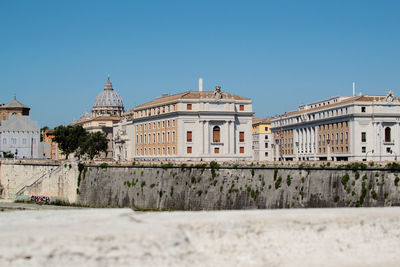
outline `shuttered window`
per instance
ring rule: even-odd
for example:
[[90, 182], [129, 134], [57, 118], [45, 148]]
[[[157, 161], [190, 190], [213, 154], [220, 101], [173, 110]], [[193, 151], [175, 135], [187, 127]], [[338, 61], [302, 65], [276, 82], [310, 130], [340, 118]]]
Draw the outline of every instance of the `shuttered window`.
[[187, 142], [192, 142], [192, 131], [187, 131]]
[[239, 140], [240, 142], [244, 142], [244, 132], [239, 132]]
[[219, 143], [220, 141], [220, 127], [218, 126], [214, 126], [213, 131], [213, 142], [215, 143]]

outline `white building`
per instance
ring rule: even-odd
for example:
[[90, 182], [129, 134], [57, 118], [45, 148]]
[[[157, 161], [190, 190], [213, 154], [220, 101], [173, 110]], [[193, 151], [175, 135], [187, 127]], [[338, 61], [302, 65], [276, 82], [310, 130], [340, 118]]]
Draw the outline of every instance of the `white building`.
[[[119, 146], [121, 150], [119, 154], [127, 154], [126, 159], [166, 160], [170, 159], [177, 160], [248, 160], [252, 158], [252, 101], [248, 98], [222, 92], [220, 87], [216, 87], [215, 91], [202, 91], [202, 82], [200, 79], [199, 91], [191, 91], [173, 95], [163, 95], [162, 97], [136, 107], [127, 113], [130, 117], [129, 123], [122, 126], [115, 127], [116, 131], [120, 130], [121, 136], [125, 135], [122, 139], [130, 143], [131, 150], [126, 146]], [[118, 148], [118, 141], [113, 145]]]
[[336, 97], [301, 106], [297, 111], [287, 113], [272, 120], [272, 130], [275, 142], [274, 153], [274, 160], [377, 160], [395, 160], [400, 153], [400, 103], [398, 98], [394, 97], [391, 91], [385, 96], [372, 96], [366, 95], [350, 97]]
[[39, 150], [40, 144], [40, 130], [36, 123], [30, 120], [29, 116], [15, 115], [10, 115], [8, 119], [3, 121], [0, 127], [0, 132], [1, 140], [0, 151], [5, 152], [9, 151], [14, 154], [15, 157], [22, 158], [42, 158], [44, 152]]

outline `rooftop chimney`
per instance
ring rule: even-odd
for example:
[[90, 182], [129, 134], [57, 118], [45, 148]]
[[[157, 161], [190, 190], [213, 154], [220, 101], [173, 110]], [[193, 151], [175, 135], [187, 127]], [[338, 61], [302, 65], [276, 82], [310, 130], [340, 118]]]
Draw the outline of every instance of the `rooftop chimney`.
[[203, 90], [203, 78], [200, 77], [199, 80], [199, 92], [202, 92]]

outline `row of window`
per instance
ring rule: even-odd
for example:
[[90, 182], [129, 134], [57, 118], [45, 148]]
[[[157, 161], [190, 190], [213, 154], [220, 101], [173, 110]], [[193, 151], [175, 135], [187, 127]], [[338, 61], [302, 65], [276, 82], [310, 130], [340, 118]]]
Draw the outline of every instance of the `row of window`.
[[347, 108], [343, 108], [331, 110], [326, 111], [316, 112], [312, 114], [302, 114], [296, 117], [278, 120], [273, 122], [271, 126], [276, 127], [283, 125], [288, 125], [305, 121], [315, 120], [327, 118], [331, 117], [344, 115], [348, 114], [348, 108], [346, 107]]
[[340, 136], [339, 133], [333, 133], [329, 134], [329, 133], [325, 135], [326, 134], [319, 135], [318, 142], [319, 146], [324, 146], [326, 140], [326, 144], [330, 144], [332, 145], [336, 144], [334, 143], [339, 144], [339, 140], [342, 145], [345, 139], [345, 144], [348, 144], [348, 132], [342, 133], [344, 132], [340, 132]]
[[[193, 148], [190, 146], [188, 146], [187, 149], [187, 154], [192, 154], [193, 152]], [[220, 148], [218, 147], [214, 147], [214, 154], [219, 154], [220, 152]], [[245, 150], [244, 151], [244, 147], [239, 147], [239, 153], [243, 154]]]
[[[6, 137], [2, 139], [2, 144], [4, 145], [8, 145], [6, 144], [8, 143], [11, 145], [15, 145], [21, 142], [18, 142], [17, 138], [11, 137], [9, 141], [9, 143]], [[26, 138], [22, 138], [21, 144], [24, 145], [28, 144], [28, 139]], [[36, 138], [33, 138], [32, 140], [32, 144], [36, 144]]]
[[172, 127], [175, 127], [175, 119], [172, 120], [165, 120], [154, 122], [145, 123], [141, 123], [136, 125], [136, 131], [152, 130], [166, 128], [170, 128], [172, 124]]
[[[331, 147], [330, 150], [331, 153], [342, 153], [349, 152], [349, 150], [348, 146], [342, 147], [344, 146], [339, 146], [341, 147]], [[321, 148], [320, 146], [319, 151], [319, 153], [326, 153], [327, 151], [327, 149], [325, 147]]]
[[[213, 129], [213, 143], [220, 143], [220, 127], [218, 126], [214, 126]], [[192, 133], [192, 131], [187, 131], [186, 134], [186, 141], [188, 142], [192, 142], [193, 138]], [[243, 142], [245, 141], [244, 132], [239, 132], [239, 142]]]
[[[136, 144], [138, 145], [157, 144], [174, 143], [176, 138], [175, 135], [175, 130], [174, 132], [173, 130], [171, 135], [169, 130], [166, 132], [162, 132], [160, 135], [160, 132], [154, 133], [150, 133], [146, 134], [146, 133], [138, 135], [137, 133], [136, 138]], [[166, 139], [165, 137], [166, 134]]]
[[149, 148], [144, 148], [136, 149], [136, 154], [141, 156], [148, 155], [156, 156], [159, 155], [171, 155], [176, 154], [176, 149], [174, 145], [173, 147], [169, 147], [165, 148], [166, 147], [159, 148], [161, 147], [155, 148], [157, 147]]
[[171, 104], [169, 105], [165, 105], [157, 107], [150, 108], [138, 111], [137, 110], [134, 114], [135, 118], [143, 117], [148, 116], [158, 115], [160, 114], [172, 112], [177, 110], [177, 105], [175, 104]]
[[318, 126], [318, 130], [320, 131], [325, 130], [340, 129], [344, 127], [345, 128], [349, 127], [348, 126], [348, 122], [346, 121], [344, 122], [335, 123], [320, 125]]

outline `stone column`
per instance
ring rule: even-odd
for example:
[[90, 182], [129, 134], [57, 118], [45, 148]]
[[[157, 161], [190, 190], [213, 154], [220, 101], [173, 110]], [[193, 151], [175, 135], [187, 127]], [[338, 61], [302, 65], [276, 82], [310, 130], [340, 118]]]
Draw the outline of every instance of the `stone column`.
[[205, 149], [205, 153], [210, 154], [210, 144], [212, 136], [211, 138], [210, 134], [209, 125], [209, 121], [206, 121], [205, 124], [205, 147], [206, 145]]
[[231, 144], [231, 128], [230, 130], [231, 126], [231, 122], [229, 121], [225, 122], [227, 123], [227, 153], [230, 154], [231, 146], [230, 148]]

